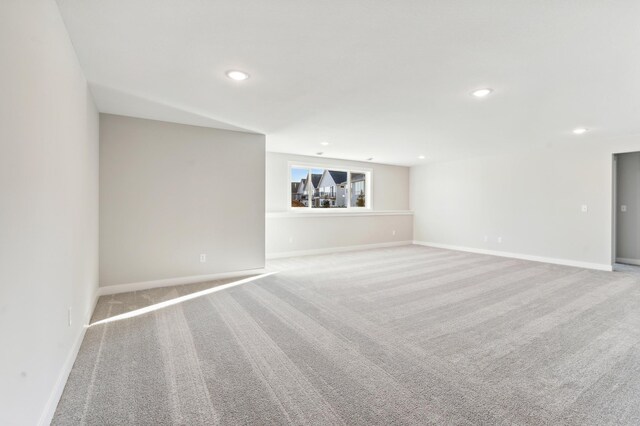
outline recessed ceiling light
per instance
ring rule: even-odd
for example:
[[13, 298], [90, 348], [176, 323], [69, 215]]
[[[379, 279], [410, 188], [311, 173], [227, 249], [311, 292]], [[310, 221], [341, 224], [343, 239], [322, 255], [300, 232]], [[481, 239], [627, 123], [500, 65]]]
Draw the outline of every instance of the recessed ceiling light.
[[423, 155], [420, 155], [419, 154], [418, 159], [424, 159], [427, 158]]
[[320, 156], [324, 154], [323, 152], [318, 152], [315, 154]]
[[228, 77], [233, 80], [240, 81], [241, 81], [245, 80], [249, 78], [249, 74], [245, 72], [236, 70], [230, 70], [226, 72], [227, 77]]
[[494, 91], [490, 88], [481, 88], [483, 89], [479, 89], [472, 92], [473, 96], [480, 98], [486, 97], [488, 95]]
[[324, 141], [320, 143], [320, 144], [324, 146], [328, 146], [329, 144], [329, 142]]
[[578, 127], [580, 128], [575, 128], [573, 131], [573, 133], [577, 135], [581, 135], [587, 132], [589, 130], [586, 128]]

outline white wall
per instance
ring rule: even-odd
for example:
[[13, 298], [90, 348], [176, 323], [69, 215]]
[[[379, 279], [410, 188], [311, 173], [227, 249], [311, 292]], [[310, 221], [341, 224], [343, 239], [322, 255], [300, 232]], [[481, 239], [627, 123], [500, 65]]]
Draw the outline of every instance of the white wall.
[[[495, 251], [554, 259], [595, 267], [605, 268], [611, 265], [612, 233], [612, 153], [636, 150], [640, 145], [640, 138], [623, 138], [604, 140], [594, 134], [572, 140], [561, 146], [549, 146], [545, 149], [414, 167], [411, 171], [411, 202], [415, 215], [415, 240], [449, 246]], [[582, 204], [588, 207], [587, 213], [581, 211]], [[498, 243], [497, 238], [502, 236], [502, 243]]]
[[[107, 286], [185, 277], [189, 277], [264, 268], [264, 202], [265, 197], [264, 170], [265, 165], [264, 135], [214, 129], [111, 115], [101, 113], [100, 126], [100, 286]], [[200, 263], [200, 254], [207, 254], [207, 263]]]
[[[616, 243], [617, 245], [616, 256], [621, 262], [625, 263], [640, 264], [640, 152], [622, 154], [617, 156], [617, 230]], [[621, 211], [622, 204], [626, 207], [626, 211]]]
[[[0, 425], [32, 425], [49, 421], [75, 356], [87, 320], [93, 308], [97, 289], [98, 229], [98, 115], [56, 5], [52, 0], [3, 0], [0, 4], [0, 334]], [[72, 326], [68, 325], [68, 307], [71, 311]]]
[[[266, 201], [267, 209], [266, 232], [266, 249], [267, 257], [272, 257], [339, 248], [377, 244], [390, 244], [413, 240], [413, 217], [409, 214], [409, 171], [407, 167], [294, 155], [269, 152], [267, 156], [266, 177]], [[308, 164], [326, 164], [346, 168], [367, 168], [372, 170], [372, 215], [358, 215], [337, 211], [328, 212], [323, 209], [314, 214], [288, 211], [289, 202], [290, 180], [288, 168], [289, 161]]]

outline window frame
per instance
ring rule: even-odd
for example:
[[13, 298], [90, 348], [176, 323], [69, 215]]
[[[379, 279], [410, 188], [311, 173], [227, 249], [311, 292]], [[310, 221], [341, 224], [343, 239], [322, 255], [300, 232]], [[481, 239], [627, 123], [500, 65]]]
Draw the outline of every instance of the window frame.
[[[373, 210], [373, 198], [372, 194], [373, 184], [373, 169], [365, 167], [355, 167], [335, 165], [328, 162], [303, 162], [289, 161], [287, 170], [288, 196], [288, 202], [287, 211], [292, 212], [306, 214], [313, 213], [328, 214], [365, 212]], [[346, 193], [348, 206], [343, 208], [327, 208], [313, 207], [311, 201], [307, 207], [292, 207], [291, 175], [294, 168], [301, 169], [308, 169], [309, 171], [307, 178], [311, 175], [311, 169], [318, 169], [347, 172]], [[351, 206], [351, 173], [361, 173], [365, 175], [365, 207], [357, 207]]]

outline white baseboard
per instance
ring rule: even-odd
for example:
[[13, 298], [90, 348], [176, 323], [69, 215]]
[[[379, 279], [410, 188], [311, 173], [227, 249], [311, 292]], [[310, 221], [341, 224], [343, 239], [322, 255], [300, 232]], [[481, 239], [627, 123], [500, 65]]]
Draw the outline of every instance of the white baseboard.
[[633, 265], [640, 266], [640, 259], [624, 258], [616, 258], [616, 262], [619, 263]]
[[482, 254], [526, 260], [554, 264], [599, 270], [606, 271], [612, 271], [612, 265], [602, 264], [571, 260], [547, 257], [500, 251], [476, 248], [467, 247], [444, 244], [419, 241], [413, 241], [413, 244], [431, 247]]
[[62, 367], [50, 396], [47, 402], [38, 422], [38, 426], [46, 426], [50, 425], [67, 382], [68, 378], [76, 359], [87, 329], [99, 298], [98, 290], [96, 291], [93, 298], [91, 305], [85, 315], [82, 327], [69, 352]]
[[99, 296], [144, 290], [148, 289], [172, 286], [176, 285], [191, 284], [221, 279], [238, 277], [242, 276], [266, 273], [264, 268], [257, 269], [245, 270], [221, 273], [194, 276], [180, 277], [156, 280], [140, 282], [103, 286], [99, 287]]
[[379, 248], [401, 246], [412, 244], [412, 241], [401, 241], [397, 242], [375, 243], [374, 244], [358, 245], [338, 247], [333, 247], [320, 249], [304, 250], [274, 253], [267, 253], [266, 259], [274, 259], [292, 257], [327, 254], [352, 251], [372, 249]]

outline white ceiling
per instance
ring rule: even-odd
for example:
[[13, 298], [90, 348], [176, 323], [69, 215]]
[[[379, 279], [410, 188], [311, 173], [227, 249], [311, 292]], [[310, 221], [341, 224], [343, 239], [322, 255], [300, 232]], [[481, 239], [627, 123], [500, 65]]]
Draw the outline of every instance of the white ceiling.
[[[565, 0], [561, 1], [501, 0], [386, 1], [382, 0], [208, 0], [57, 0], [100, 111], [104, 112], [231, 129], [244, 129], [267, 134], [267, 150], [309, 155], [323, 150], [328, 157], [362, 160], [373, 156], [375, 162], [408, 165], [565, 143], [576, 138], [605, 138], [640, 133], [640, 1]], [[228, 69], [241, 69], [252, 75], [248, 81], [234, 82], [224, 76]], [[484, 100], [471, 97], [471, 90], [491, 86], [495, 92]], [[578, 137], [570, 131], [581, 125], [593, 130]], [[422, 153], [428, 160], [416, 159]]]

